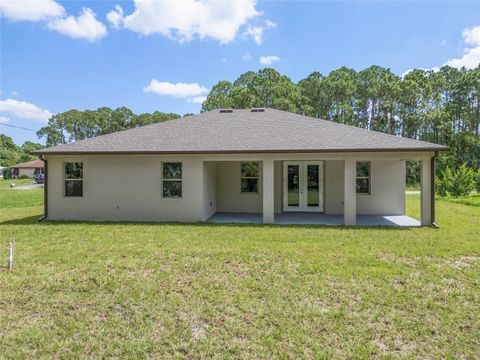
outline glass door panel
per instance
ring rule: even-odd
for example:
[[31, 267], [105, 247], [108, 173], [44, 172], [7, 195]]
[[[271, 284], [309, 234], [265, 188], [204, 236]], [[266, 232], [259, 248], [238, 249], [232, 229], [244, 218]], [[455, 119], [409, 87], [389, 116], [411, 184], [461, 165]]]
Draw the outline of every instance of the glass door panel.
[[320, 203], [320, 192], [319, 169], [319, 164], [307, 164], [306, 174], [307, 182], [307, 195], [306, 202], [308, 207], [319, 207]]
[[300, 207], [300, 165], [288, 165], [287, 168], [287, 206], [292, 207]]

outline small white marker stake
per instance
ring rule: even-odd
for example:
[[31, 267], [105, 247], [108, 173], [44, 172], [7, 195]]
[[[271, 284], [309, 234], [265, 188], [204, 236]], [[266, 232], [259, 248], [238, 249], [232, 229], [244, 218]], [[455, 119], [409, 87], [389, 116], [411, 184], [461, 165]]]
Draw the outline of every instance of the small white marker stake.
[[14, 257], [13, 250], [13, 244], [14, 243], [10, 242], [9, 254], [8, 261], [8, 269], [11, 270], [12, 270], [13, 266], [13, 261]]

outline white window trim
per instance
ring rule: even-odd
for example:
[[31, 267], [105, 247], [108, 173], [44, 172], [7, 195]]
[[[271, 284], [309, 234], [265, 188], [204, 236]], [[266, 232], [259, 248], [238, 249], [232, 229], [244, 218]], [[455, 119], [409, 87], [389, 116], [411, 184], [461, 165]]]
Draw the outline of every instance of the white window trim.
[[[63, 197], [69, 199], [82, 199], [84, 196], [85, 189], [83, 185], [84, 185], [84, 162], [82, 161], [65, 161], [62, 163], [63, 167], [63, 180], [62, 184], [63, 184], [62, 188], [63, 192]], [[69, 163], [78, 163], [82, 164], [82, 178], [80, 179], [66, 179], [65, 165]], [[82, 181], [82, 195], [80, 196], [67, 196], [66, 193], [65, 181]]]
[[[241, 162], [240, 163], [240, 194], [259, 194], [259, 185], [260, 171], [260, 167], [259, 162], [255, 161], [243, 161]], [[250, 191], [246, 192], [242, 191], [242, 187], [241, 184], [243, 179], [256, 179], [257, 181], [257, 191], [254, 192]], [[252, 176], [242, 176], [242, 165], [245, 164], [251, 164], [249, 163], [253, 163], [257, 164], [257, 175], [256, 177]]]
[[[355, 188], [357, 179], [368, 179], [369, 189], [368, 193], [360, 193], [356, 192], [356, 195], [359, 196], [371, 196], [372, 194], [372, 180], [371, 165], [371, 161], [369, 160], [363, 160], [361, 161], [357, 161], [357, 163], [366, 163], [368, 164], [368, 168], [369, 176], [357, 176], [357, 174], [354, 175], [356, 175], [355, 180]], [[357, 168], [355, 168], [355, 171], [357, 171]]]
[[[182, 199], [184, 194], [183, 189], [183, 161], [170, 160], [168, 161], [162, 161], [161, 164], [161, 198], [167, 200], [177, 200]], [[164, 179], [163, 176], [163, 168], [164, 164], [168, 164], [169, 163], [177, 163], [181, 164], [182, 174], [182, 178], [178, 179]], [[181, 183], [181, 194], [183, 194], [179, 197], [168, 197], [164, 196], [163, 186], [165, 181], [180, 181]]]

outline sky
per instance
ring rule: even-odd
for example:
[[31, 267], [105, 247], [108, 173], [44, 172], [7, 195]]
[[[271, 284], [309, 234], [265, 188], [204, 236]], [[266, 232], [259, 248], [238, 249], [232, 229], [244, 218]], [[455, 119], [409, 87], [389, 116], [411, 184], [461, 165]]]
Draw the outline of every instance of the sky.
[[233, 80], [246, 71], [272, 67], [296, 82], [316, 71], [326, 74], [342, 66], [361, 70], [375, 64], [386, 67], [400, 76], [412, 68], [434, 69], [444, 65], [474, 67], [480, 62], [480, 1], [461, 2], [397, 1], [233, 1], [187, 0], [165, 1], [156, 0], [114, 1], [1, 0], [0, 8], [0, 131], [9, 136], [19, 145], [26, 141], [45, 143], [34, 132], [45, 125], [51, 115], [73, 109], [94, 109], [105, 106], [113, 108], [125, 106], [137, 113], [154, 112], [198, 113], [209, 90], [220, 80]]

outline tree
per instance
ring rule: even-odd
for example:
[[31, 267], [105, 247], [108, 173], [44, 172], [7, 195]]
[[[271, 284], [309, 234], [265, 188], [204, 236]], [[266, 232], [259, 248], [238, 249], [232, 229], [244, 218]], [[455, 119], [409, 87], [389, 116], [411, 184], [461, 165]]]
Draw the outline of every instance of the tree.
[[85, 139], [114, 132], [151, 124], [181, 117], [180, 115], [173, 113], [154, 112], [153, 114], [146, 113], [137, 115], [127, 107], [121, 107], [114, 110], [107, 107], [103, 107], [96, 110], [87, 110], [81, 111], [73, 109], [59, 114], [53, 115], [49, 120], [48, 125], [40, 129], [37, 134], [40, 138], [46, 137], [47, 146], [52, 146]]
[[14, 165], [18, 163], [25, 162], [36, 159], [38, 157], [30, 154], [30, 152], [36, 150], [40, 149], [44, 147], [42, 144], [38, 144], [30, 141], [25, 142], [22, 146], [17, 146], [10, 137], [0, 133], [0, 166], [10, 166]]

